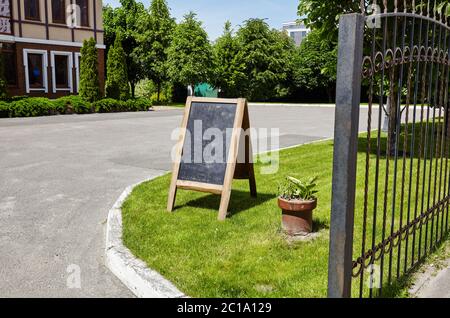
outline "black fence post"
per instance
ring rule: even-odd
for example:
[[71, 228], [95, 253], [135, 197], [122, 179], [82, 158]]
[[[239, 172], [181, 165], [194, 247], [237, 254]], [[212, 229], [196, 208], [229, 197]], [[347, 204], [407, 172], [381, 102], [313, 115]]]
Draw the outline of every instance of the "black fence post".
[[365, 17], [361, 14], [350, 14], [341, 16], [339, 26], [339, 46], [337, 75], [335, 126], [333, 173], [331, 222], [330, 235], [330, 246], [328, 276], [328, 297], [333, 298], [351, 297], [353, 233], [355, 198], [358, 132], [362, 69], [363, 43]]

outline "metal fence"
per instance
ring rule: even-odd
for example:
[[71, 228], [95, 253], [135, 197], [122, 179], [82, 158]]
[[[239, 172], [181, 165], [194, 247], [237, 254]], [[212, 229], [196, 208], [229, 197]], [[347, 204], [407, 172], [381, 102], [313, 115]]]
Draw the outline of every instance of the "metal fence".
[[[450, 22], [444, 1], [375, 1], [362, 1], [363, 12], [342, 16], [340, 21], [336, 117], [329, 271], [329, 297], [374, 297], [395, 295], [404, 279], [447, 237], [449, 226], [450, 178], [449, 174], [450, 126], [449, 106], [450, 52]], [[369, 112], [366, 133], [359, 134], [358, 117], [363, 110]], [[367, 108], [360, 106], [362, 101], [369, 103]]]

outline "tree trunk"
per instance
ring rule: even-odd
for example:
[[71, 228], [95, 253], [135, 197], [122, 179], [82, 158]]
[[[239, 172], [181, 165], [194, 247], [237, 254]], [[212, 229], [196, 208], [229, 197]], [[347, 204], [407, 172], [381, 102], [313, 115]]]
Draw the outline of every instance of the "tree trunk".
[[333, 103], [334, 97], [333, 95], [334, 91], [332, 87], [328, 87], [327, 90], [328, 101], [329, 103]]
[[161, 84], [159, 81], [157, 84], [157, 102], [160, 103], [160, 96], [161, 88]]
[[131, 91], [131, 96], [134, 100], [135, 96], [135, 89], [136, 85], [134, 81], [132, 81], [131, 83], [130, 81]]

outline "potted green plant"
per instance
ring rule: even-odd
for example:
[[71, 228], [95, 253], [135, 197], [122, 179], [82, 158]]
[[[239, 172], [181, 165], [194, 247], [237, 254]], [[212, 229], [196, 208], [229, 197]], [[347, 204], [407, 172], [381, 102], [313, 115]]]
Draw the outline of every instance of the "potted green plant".
[[280, 185], [279, 192], [278, 205], [282, 210], [282, 227], [285, 232], [291, 236], [302, 235], [306, 235], [312, 232], [313, 223], [312, 218], [313, 211], [317, 206], [317, 199], [314, 195], [317, 193], [316, 186], [317, 177], [312, 178], [305, 182], [292, 177], [287, 177], [285, 182]]

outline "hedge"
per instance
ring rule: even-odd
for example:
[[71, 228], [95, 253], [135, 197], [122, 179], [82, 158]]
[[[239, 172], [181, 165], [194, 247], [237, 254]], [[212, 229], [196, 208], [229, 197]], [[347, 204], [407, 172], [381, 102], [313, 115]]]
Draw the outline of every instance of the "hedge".
[[97, 101], [93, 103], [89, 103], [79, 96], [67, 96], [52, 100], [42, 97], [12, 98], [8, 101], [0, 101], [0, 117], [28, 117], [75, 113], [82, 114], [97, 112], [105, 113], [110, 112], [121, 112], [128, 111], [132, 112], [141, 111], [146, 111], [150, 109], [153, 103], [148, 99], [142, 98], [125, 101], [120, 101], [113, 99], [105, 99]]
[[75, 113], [82, 114], [89, 113], [93, 112], [92, 106], [90, 102], [85, 101], [82, 97], [78, 96], [67, 96], [59, 98], [53, 102], [58, 105], [58, 107], [61, 111], [61, 113], [70, 114]]

